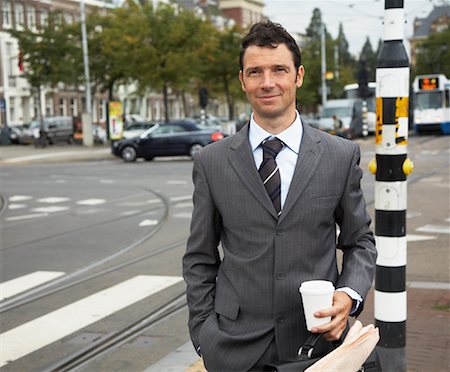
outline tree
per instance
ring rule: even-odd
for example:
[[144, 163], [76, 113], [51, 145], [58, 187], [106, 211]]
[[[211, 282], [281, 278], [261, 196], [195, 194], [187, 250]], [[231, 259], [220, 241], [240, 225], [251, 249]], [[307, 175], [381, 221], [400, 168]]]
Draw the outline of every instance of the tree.
[[[373, 49], [369, 37], [367, 37], [365, 42], [362, 48], [359, 59], [359, 72], [363, 64], [367, 70], [367, 77], [368, 81], [375, 81], [375, 77], [377, 60], [377, 53]], [[360, 72], [357, 73], [360, 74]]]
[[38, 112], [40, 123], [40, 141], [36, 144], [46, 146], [46, 139], [41, 106], [41, 88], [47, 86], [53, 87], [60, 82], [71, 84], [75, 84], [78, 80], [77, 72], [75, 67], [76, 63], [74, 59], [76, 48], [71, 40], [70, 35], [66, 33], [66, 26], [59, 12], [50, 12], [47, 23], [36, 30], [31, 29], [26, 27], [22, 30], [7, 30], [10, 34], [18, 40], [21, 58], [21, 62], [23, 65], [23, 75], [28, 81], [32, 88], [36, 91], [38, 100]]
[[319, 8], [314, 8], [311, 20], [306, 30], [306, 34], [309, 39], [313, 42], [321, 39], [321, 31], [323, 20], [322, 22], [321, 12]]
[[339, 61], [339, 66], [353, 67], [355, 63], [355, 61], [349, 51], [349, 44], [345, 36], [342, 23], [339, 24], [339, 29], [338, 36], [336, 40], [337, 45], [338, 49]]
[[234, 110], [234, 105], [235, 101], [244, 98], [238, 78], [239, 64], [238, 58], [242, 39], [242, 30], [237, 26], [222, 30], [224, 31], [214, 31], [214, 39], [204, 64], [201, 78], [203, 84], [205, 84], [211, 92], [218, 94], [223, 93], [226, 99], [228, 108], [229, 119], [233, 120], [235, 115]]
[[146, 19], [146, 23], [137, 33], [140, 47], [134, 50], [135, 55], [133, 61], [134, 77], [137, 81], [141, 92], [149, 88], [161, 89], [164, 97], [165, 115], [165, 121], [169, 120], [168, 99], [169, 89], [184, 89], [188, 87], [194, 77], [198, 75], [199, 56], [203, 51], [205, 47], [204, 41], [210, 32], [206, 22], [202, 21], [191, 12], [174, 7], [170, 5], [161, 4], [154, 10], [150, 3], [140, 9]]
[[417, 62], [415, 68], [415, 74], [428, 74], [432, 73], [437, 74], [443, 74], [450, 78], [450, 28], [443, 31], [431, 33], [425, 40], [418, 45]]

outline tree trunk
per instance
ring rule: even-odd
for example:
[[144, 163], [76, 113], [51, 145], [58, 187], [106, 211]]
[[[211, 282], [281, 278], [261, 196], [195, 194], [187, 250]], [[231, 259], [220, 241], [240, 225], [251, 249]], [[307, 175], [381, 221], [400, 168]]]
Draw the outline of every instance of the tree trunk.
[[225, 73], [223, 77], [224, 83], [225, 93], [226, 95], [227, 103], [229, 114], [229, 120], [234, 120], [234, 104], [233, 100], [229, 91], [229, 87], [228, 80], [226, 75]]
[[169, 115], [168, 98], [168, 87], [166, 83], [164, 83], [163, 86], [163, 97], [164, 101], [165, 117], [165, 121], [168, 122], [169, 120]]
[[184, 117], [189, 117], [190, 115], [189, 109], [187, 105], [186, 96], [184, 89], [181, 90], [182, 106], [183, 104]]

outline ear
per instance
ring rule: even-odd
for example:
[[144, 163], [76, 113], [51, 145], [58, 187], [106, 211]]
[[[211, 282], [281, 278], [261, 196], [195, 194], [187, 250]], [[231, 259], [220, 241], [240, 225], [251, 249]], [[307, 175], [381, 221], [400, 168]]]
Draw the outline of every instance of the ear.
[[303, 83], [303, 79], [305, 74], [305, 70], [303, 65], [300, 65], [297, 72], [296, 79], [296, 85], [299, 89], [301, 87]]
[[243, 78], [243, 73], [241, 69], [239, 72], [239, 79], [241, 83], [241, 87], [244, 92], [246, 92], [245, 85]]

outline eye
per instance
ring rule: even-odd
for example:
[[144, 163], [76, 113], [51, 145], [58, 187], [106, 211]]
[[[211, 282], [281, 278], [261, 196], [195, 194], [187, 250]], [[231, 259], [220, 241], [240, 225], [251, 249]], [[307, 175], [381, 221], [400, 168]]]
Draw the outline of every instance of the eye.
[[253, 76], [257, 76], [260, 72], [260, 70], [255, 69], [253, 70], [249, 70], [247, 74], [249, 77]]
[[288, 69], [287, 68], [282, 66], [278, 66], [276, 69], [276, 72], [284, 72], [282, 73], [288, 72]]

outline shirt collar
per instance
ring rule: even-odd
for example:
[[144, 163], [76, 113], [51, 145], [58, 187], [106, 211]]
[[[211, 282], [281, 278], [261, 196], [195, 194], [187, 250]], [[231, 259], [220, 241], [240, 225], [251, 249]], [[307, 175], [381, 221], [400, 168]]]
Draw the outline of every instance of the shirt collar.
[[[296, 112], [296, 117], [294, 121], [290, 126], [280, 133], [275, 136], [281, 140], [282, 142], [298, 155], [303, 132], [303, 129], [301, 119], [297, 110]], [[249, 140], [252, 151], [254, 151], [261, 143], [265, 139], [269, 137], [275, 137], [270, 133], [265, 130], [255, 122], [253, 114], [251, 116], [249, 130]]]

